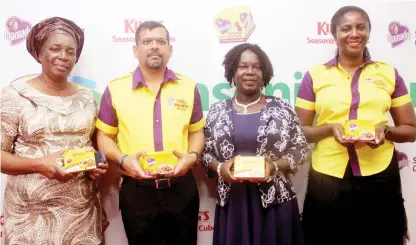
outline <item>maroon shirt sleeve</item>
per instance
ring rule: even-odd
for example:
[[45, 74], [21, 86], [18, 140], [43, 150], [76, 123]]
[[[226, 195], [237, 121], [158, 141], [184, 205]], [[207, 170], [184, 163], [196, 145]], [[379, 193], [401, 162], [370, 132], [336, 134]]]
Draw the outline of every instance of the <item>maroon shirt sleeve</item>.
[[118, 127], [118, 121], [116, 111], [113, 107], [111, 94], [108, 86], [107, 86], [103, 94], [101, 101], [98, 117], [99, 120], [108, 125], [114, 127]]
[[194, 100], [193, 109], [191, 117], [190, 124], [194, 124], [198, 122], [202, 119], [203, 119], [203, 113], [201, 100], [199, 91], [197, 87], [198, 86], [195, 86], [194, 95]]
[[403, 79], [398, 72], [396, 68], [395, 70], [395, 89], [391, 97], [393, 99], [403, 96], [403, 95], [408, 94], [408, 92], [407, 88]]

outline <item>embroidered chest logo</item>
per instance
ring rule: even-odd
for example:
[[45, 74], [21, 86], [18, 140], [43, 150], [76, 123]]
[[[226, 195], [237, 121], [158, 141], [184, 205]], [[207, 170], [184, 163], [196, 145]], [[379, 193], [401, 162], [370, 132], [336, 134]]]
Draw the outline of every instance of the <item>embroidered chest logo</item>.
[[179, 110], [186, 111], [189, 107], [188, 102], [182, 99], [180, 99], [170, 98], [172, 97], [168, 98], [168, 102], [169, 104], [174, 106], [175, 108]]
[[382, 79], [378, 79], [366, 78], [365, 80], [370, 83], [371, 83], [377, 88], [386, 89], [387, 87], [386, 83]]
[[170, 97], [170, 98], [167, 99], [169, 105], [173, 105], [175, 103], [175, 99]]

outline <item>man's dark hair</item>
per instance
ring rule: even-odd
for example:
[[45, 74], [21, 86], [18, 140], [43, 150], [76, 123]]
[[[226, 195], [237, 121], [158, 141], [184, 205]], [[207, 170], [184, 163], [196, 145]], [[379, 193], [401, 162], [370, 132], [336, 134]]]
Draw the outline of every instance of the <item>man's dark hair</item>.
[[152, 30], [156, 28], [164, 28], [167, 34], [166, 37], [169, 44], [170, 40], [170, 37], [169, 32], [164, 25], [159, 22], [155, 21], [146, 21], [141, 24], [140, 24], [135, 33], [135, 40], [136, 44], [138, 44], [140, 39], [140, 32], [145, 29]]

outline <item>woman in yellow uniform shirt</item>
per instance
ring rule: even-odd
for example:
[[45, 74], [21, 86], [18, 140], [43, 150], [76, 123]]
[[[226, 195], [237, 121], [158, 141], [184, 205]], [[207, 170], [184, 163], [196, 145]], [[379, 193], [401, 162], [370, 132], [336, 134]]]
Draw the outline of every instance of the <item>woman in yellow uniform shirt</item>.
[[[370, 36], [371, 24], [368, 14], [362, 9], [354, 6], [346, 6], [336, 11], [331, 21], [331, 30], [338, 47], [336, 57], [327, 63], [313, 67], [306, 73], [300, 86], [296, 103], [296, 111], [304, 128], [308, 142], [315, 143], [304, 206], [303, 221], [306, 244], [332, 244], [336, 245], [347, 244], [370, 244], [403, 245], [407, 233], [406, 218], [401, 189], [399, 170], [393, 142], [401, 143], [416, 141], [416, 123], [414, 109], [404, 81], [395, 68], [387, 63], [372, 60], [366, 46]], [[349, 143], [344, 135], [343, 124], [349, 119], [372, 120], [376, 126], [376, 140], [365, 143]], [[394, 127], [388, 127], [388, 111], [394, 120]], [[313, 124], [316, 115], [318, 121]]]

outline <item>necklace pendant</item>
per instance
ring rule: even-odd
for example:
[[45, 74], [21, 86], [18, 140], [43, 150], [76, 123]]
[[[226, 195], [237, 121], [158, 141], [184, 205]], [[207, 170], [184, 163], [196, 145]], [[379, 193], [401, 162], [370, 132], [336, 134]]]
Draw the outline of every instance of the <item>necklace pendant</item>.
[[235, 100], [234, 98], [236, 104], [239, 106], [244, 108], [242, 113], [245, 114], [249, 113], [248, 112], [248, 107], [253, 105], [259, 102], [261, 97], [261, 94], [258, 99], [255, 101], [247, 105], [240, 104], [235, 96]]

